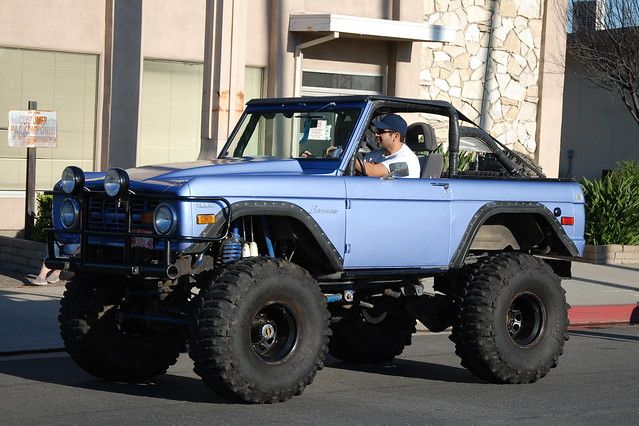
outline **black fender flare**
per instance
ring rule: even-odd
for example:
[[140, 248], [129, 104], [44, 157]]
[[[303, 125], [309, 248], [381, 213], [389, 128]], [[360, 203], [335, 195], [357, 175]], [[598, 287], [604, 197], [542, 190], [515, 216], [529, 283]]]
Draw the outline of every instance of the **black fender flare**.
[[489, 218], [495, 215], [503, 213], [529, 213], [541, 215], [546, 221], [565, 248], [571, 256], [575, 257], [579, 256], [578, 250], [574, 243], [567, 235], [562, 227], [556, 219], [554, 215], [547, 207], [540, 203], [536, 202], [489, 202], [481, 207], [471, 219], [469, 224], [456, 251], [453, 256], [449, 265], [451, 269], [462, 268], [464, 260], [479, 229]]
[[329, 261], [331, 269], [338, 271], [343, 270], [343, 258], [342, 256], [316, 221], [307, 211], [295, 204], [281, 201], [271, 201], [256, 200], [252, 201], [243, 201], [231, 203], [231, 216], [229, 219], [229, 209], [224, 209], [217, 213], [215, 224], [208, 226], [201, 235], [203, 237], [219, 237], [220, 232], [224, 231], [226, 222], [230, 222], [244, 216], [278, 216], [289, 217], [298, 220], [306, 227], [317, 242]]

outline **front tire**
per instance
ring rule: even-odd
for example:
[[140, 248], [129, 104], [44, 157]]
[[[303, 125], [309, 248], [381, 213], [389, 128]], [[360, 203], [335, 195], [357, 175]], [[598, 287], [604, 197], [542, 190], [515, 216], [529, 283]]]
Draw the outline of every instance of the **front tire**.
[[195, 304], [190, 354], [194, 362], [194, 370], [209, 388], [225, 398], [258, 403], [268, 403], [286, 400], [302, 393], [303, 389], [312, 382], [318, 370], [322, 368], [327, 349], [329, 316], [325, 299], [316, 281], [302, 268], [284, 260], [261, 258], [248, 258], [239, 260], [228, 266], [215, 282], [202, 289]]
[[402, 353], [405, 347], [411, 345], [411, 336], [416, 330], [416, 321], [396, 300], [389, 297], [383, 297], [375, 301], [374, 308], [370, 309], [354, 306], [349, 309], [343, 309], [343, 318], [331, 325], [333, 333], [329, 342], [329, 352], [335, 357], [341, 360], [354, 363], [378, 363], [390, 361]]
[[560, 279], [544, 261], [529, 255], [517, 253], [498, 254], [482, 263], [474, 273], [467, 287], [451, 337], [456, 346], [456, 352], [461, 358], [462, 365], [481, 378], [496, 383], [531, 383], [545, 376], [557, 363], [557, 359], [562, 353], [567, 334], [568, 319], [565, 293], [560, 284]]
[[118, 315], [123, 299], [124, 287], [111, 279], [84, 274], [76, 273], [72, 279], [67, 283], [59, 314], [60, 331], [67, 352], [78, 365], [93, 376], [110, 380], [128, 382], [146, 382], [159, 375], [166, 373], [167, 369], [176, 362], [184, 342], [183, 332], [177, 330], [148, 333], [125, 332], [119, 325]]

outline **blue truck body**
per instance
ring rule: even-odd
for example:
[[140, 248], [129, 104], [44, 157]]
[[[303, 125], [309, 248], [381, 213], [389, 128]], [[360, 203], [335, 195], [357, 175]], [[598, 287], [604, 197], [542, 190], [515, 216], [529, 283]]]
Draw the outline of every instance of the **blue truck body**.
[[[464, 366], [482, 379], [498, 383], [526, 383], [538, 380], [556, 365], [567, 337], [568, 315], [561, 279], [570, 277], [570, 261], [584, 252], [584, 195], [577, 182], [547, 178], [534, 162], [502, 145], [483, 130], [459, 124], [471, 122], [447, 102], [368, 96], [349, 97], [252, 100], [218, 156], [196, 161], [85, 173], [77, 167], [67, 167], [53, 191], [53, 228], [48, 230], [49, 255], [44, 262], [52, 269], [66, 268], [75, 272], [62, 299], [59, 320], [65, 347], [77, 364], [95, 376], [123, 382], [149, 381], [175, 363], [187, 339], [194, 369], [208, 387], [223, 396], [250, 402], [278, 402], [300, 394], [322, 367], [325, 354], [353, 363], [389, 362], [410, 344], [417, 320], [435, 333], [452, 327], [451, 337]], [[388, 130], [375, 128], [372, 122], [389, 114], [404, 114], [410, 119], [404, 142], [419, 155], [421, 178], [406, 178], [409, 167], [397, 167], [385, 177], [360, 176], [356, 170], [366, 171], [363, 157]], [[71, 257], [56, 257], [55, 244], [79, 248]], [[435, 145], [439, 137], [447, 147], [447, 165]], [[421, 279], [432, 277], [435, 293], [426, 293]], [[436, 115], [433, 126], [425, 118]]]

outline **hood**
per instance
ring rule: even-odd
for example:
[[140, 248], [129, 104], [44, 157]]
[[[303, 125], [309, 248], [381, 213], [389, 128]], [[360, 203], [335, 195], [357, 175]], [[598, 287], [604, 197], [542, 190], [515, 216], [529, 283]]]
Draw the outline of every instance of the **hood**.
[[221, 159], [143, 166], [126, 170], [132, 182], [141, 182], [149, 184], [180, 185], [195, 177], [217, 175], [246, 175], [255, 174], [270, 175], [293, 174], [302, 174], [303, 170], [298, 161], [291, 159], [280, 159], [266, 158], [264, 159]]

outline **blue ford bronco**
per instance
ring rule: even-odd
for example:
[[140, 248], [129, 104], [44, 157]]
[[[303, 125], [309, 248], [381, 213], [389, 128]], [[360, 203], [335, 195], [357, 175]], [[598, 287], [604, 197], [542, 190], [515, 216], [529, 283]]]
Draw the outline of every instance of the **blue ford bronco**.
[[[560, 279], [570, 277], [570, 261], [584, 250], [584, 197], [578, 183], [546, 178], [539, 167], [523, 155], [510, 150], [475, 125], [449, 103], [377, 96], [252, 100], [218, 156], [194, 162], [85, 173], [74, 165], [66, 168], [53, 191], [53, 228], [49, 230], [47, 267], [74, 271], [61, 303], [59, 322], [66, 350], [79, 366], [96, 377], [125, 382], [147, 381], [166, 372], [185, 348], [194, 362], [194, 370], [213, 391], [227, 398], [258, 403], [283, 401], [301, 393], [323, 366], [326, 353], [348, 363], [378, 363], [390, 361], [409, 345], [418, 320], [434, 333], [452, 327], [451, 338], [463, 365], [480, 378], [493, 383], [529, 383], [546, 375], [557, 363], [567, 336], [567, 305]], [[369, 177], [356, 174], [364, 154], [377, 146], [371, 122], [392, 113], [401, 115], [409, 124], [405, 142], [419, 157], [422, 178], [405, 178], [407, 169], [396, 166], [388, 177]], [[77, 244], [79, 248], [72, 257], [55, 257], [55, 245]]]

